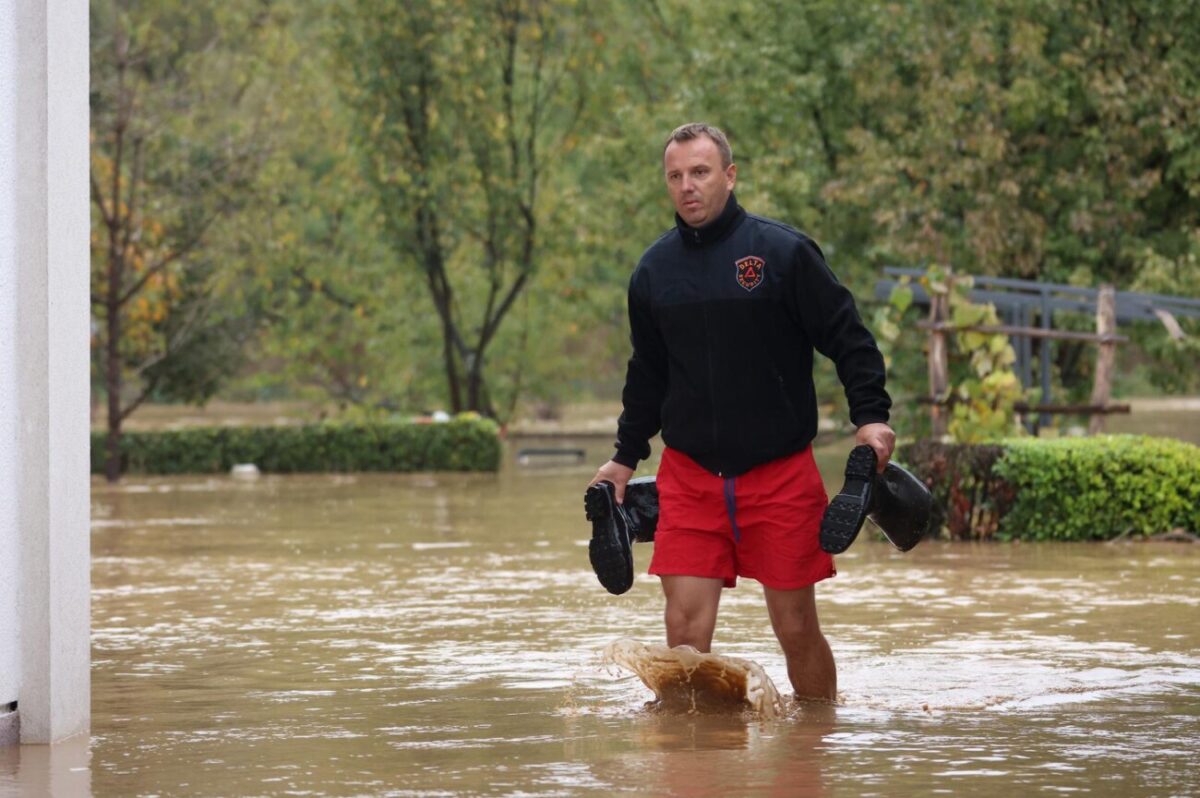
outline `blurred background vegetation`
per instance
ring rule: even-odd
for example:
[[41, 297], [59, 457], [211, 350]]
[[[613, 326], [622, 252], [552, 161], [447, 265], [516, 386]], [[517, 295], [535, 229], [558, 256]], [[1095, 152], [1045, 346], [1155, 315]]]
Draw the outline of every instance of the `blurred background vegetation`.
[[[820, 241], [833, 269], [865, 305], [883, 265], [953, 267], [954, 271], [1200, 297], [1200, 7], [1191, 0], [1044, 0], [843, 2], [739, 2], [735, 0], [428, 0], [424, 2], [259, 0], [92, 0], [93, 285], [96, 422], [117, 426], [142, 402], [302, 401], [356, 415], [475, 410], [499, 420], [556, 415], [568, 402], [618, 398], [628, 351], [624, 298], [628, 276], [643, 249], [673, 222], [659, 172], [662, 141], [677, 123], [705, 119], [728, 131], [739, 167], [738, 199], [753, 212], [781, 219]], [[1187, 338], [1172, 341], [1160, 326], [1126, 331], [1136, 344], [1123, 348], [1117, 393], [1200, 393], [1198, 326], [1183, 319]], [[927, 392], [921, 352], [893, 353], [892, 385], [899, 402]], [[1058, 348], [1056, 384], [1068, 391], [1090, 388], [1091, 349]], [[822, 401], [837, 404], [841, 393], [830, 367], [818, 377]]]

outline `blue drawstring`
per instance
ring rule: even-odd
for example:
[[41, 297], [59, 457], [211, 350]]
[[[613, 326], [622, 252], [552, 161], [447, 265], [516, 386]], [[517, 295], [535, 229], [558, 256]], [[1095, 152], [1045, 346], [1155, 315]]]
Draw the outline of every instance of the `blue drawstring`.
[[735, 478], [729, 477], [724, 479], [724, 494], [727, 511], [731, 524], [735, 540], [740, 542], [740, 531], [736, 519]]

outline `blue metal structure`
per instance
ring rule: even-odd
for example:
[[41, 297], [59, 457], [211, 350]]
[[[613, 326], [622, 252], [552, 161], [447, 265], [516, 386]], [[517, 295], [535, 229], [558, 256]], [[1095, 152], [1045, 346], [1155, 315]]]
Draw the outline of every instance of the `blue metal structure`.
[[[973, 286], [968, 293], [970, 301], [993, 304], [1008, 325], [1031, 328], [1036, 317], [1040, 329], [1049, 330], [1053, 328], [1054, 311], [1095, 314], [1099, 289], [989, 276], [971, 276]], [[1116, 291], [1115, 298], [1117, 323], [1153, 321], [1167, 323], [1177, 317], [1200, 317], [1200, 299], [1157, 294]], [[928, 306], [929, 296], [916, 280], [926, 273], [921, 269], [884, 267], [884, 277], [875, 284], [875, 298], [886, 301], [903, 276], [912, 278], [913, 303]], [[1012, 336], [1017, 359], [1017, 371], [1024, 387], [1029, 388], [1033, 381], [1032, 367], [1033, 345], [1030, 337]], [[1048, 404], [1051, 391], [1051, 340], [1042, 339], [1039, 346], [1040, 380], [1043, 404]], [[1038, 423], [1048, 424], [1048, 417], [1044, 413]]]

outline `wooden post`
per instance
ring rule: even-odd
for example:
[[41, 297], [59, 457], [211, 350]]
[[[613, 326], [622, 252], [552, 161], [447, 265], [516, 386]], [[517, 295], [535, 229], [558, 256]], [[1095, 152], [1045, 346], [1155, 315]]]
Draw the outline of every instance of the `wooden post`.
[[947, 398], [948, 384], [948, 358], [946, 334], [940, 327], [939, 323], [949, 320], [949, 292], [952, 288], [952, 274], [948, 272], [946, 277], [947, 293], [939, 294], [930, 289], [930, 320], [933, 326], [930, 330], [928, 358], [928, 367], [931, 402], [931, 435], [936, 440], [941, 440], [947, 433], [949, 407], [942, 402]]
[[[1094, 382], [1090, 403], [1095, 406], [1108, 406], [1111, 394], [1111, 387], [1115, 360], [1116, 340], [1104, 340], [1099, 343]], [[1102, 285], [1098, 293], [1096, 318], [1097, 334], [1110, 336], [1114, 334], [1116, 325], [1115, 292], [1112, 285]], [[1105, 413], [1094, 413], [1089, 420], [1088, 433], [1093, 435], [1104, 431], [1106, 418]]]

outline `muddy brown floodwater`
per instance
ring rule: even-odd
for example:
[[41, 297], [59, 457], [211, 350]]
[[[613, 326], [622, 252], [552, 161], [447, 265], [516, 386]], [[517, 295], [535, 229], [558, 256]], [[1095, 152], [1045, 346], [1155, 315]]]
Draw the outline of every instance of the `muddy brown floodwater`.
[[[1167, 796], [1200, 794], [1200, 547], [1172, 543], [975, 545], [926, 542], [906, 556], [867, 538], [838, 559], [839, 575], [818, 588], [822, 620], [839, 665], [840, 707], [791, 707], [779, 718], [661, 713], [645, 706], [650, 694], [637, 678], [600, 661], [604, 646], [619, 638], [661, 642], [658, 581], [641, 573], [631, 593], [613, 598], [598, 585], [588, 566], [581, 500], [584, 484], [607, 449], [584, 440], [586, 463], [516, 466], [515, 449], [500, 475], [384, 475], [130, 479], [115, 488], [93, 483], [93, 729], [90, 742], [0, 751], [0, 794], [128, 795], [681, 796], [1058, 795]], [[787, 677], [755, 582], [725, 593], [714, 650], [759, 663], [782, 691]], [[822, 468], [834, 475], [845, 450], [826, 453]], [[643, 573], [650, 550], [640, 547], [634, 552]]]

